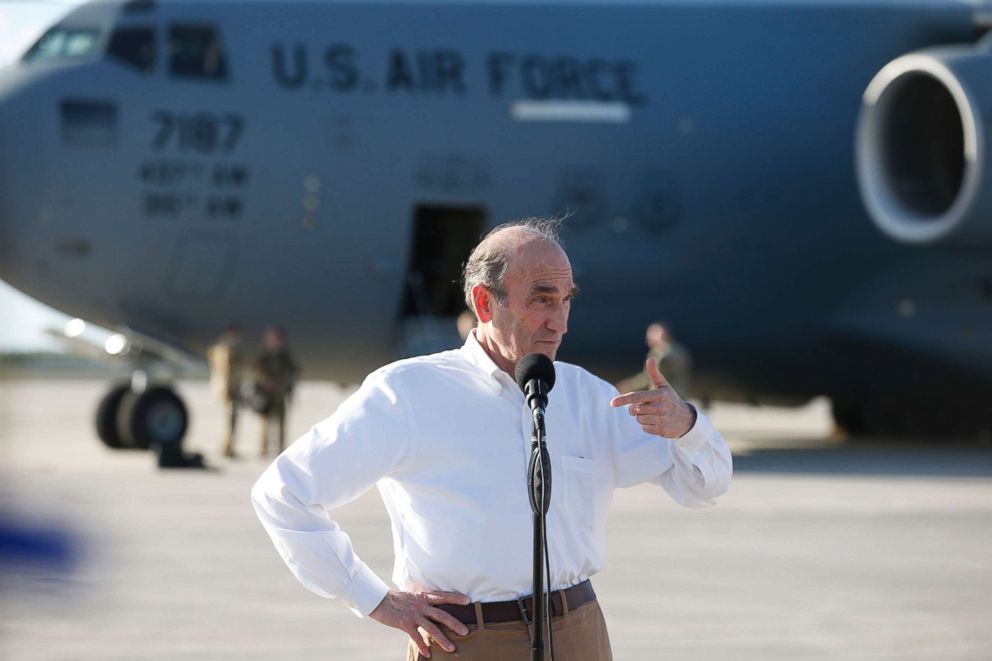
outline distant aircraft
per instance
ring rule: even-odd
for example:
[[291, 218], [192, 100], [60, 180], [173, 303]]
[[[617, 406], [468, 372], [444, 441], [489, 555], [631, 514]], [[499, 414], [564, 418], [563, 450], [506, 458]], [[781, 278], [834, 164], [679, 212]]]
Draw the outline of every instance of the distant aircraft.
[[[818, 394], [832, 397], [836, 420], [853, 432], [900, 434], [968, 433], [992, 428], [992, 176], [989, 164], [992, 106], [991, 3], [912, 0], [551, 1], [197, 2], [136, 0], [82, 5], [50, 29], [0, 79], [0, 275], [17, 288], [70, 314], [122, 331], [139, 344], [199, 356], [232, 319], [251, 333], [272, 322], [284, 324], [309, 376], [351, 381], [405, 351], [428, 346], [436, 327], [454, 335], [454, 319], [464, 305], [457, 284], [459, 266], [483, 230], [515, 217], [571, 213], [563, 237], [582, 290], [561, 356], [612, 379], [640, 364], [642, 330], [652, 319], [665, 318], [695, 355], [697, 396], [758, 402], [799, 404]], [[186, 427], [186, 409], [168, 386], [144, 388], [116, 388], [100, 407], [102, 437], [113, 446], [178, 441]]]

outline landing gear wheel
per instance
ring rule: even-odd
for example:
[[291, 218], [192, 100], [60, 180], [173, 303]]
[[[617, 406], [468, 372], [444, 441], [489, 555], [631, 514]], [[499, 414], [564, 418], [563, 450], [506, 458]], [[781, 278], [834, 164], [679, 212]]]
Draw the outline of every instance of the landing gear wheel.
[[846, 402], [834, 399], [831, 406], [832, 417], [836, 425], [850, 435], [857, 436], [869, 433], [871, 429], [867, 412], [863, 402]]
[[832, 413], [835, 423], [852, 437], [873, 437], [877, 436], [910, 437], [925, 432], [924, 420], [914, 413], [915, 406], [911, 403], [890, 399], [876, 398], [871, 400], [861, 401], [832, 400]]
[[128, 447], [123, 441], [118, 431], [117, 422], [118, 413], [121, 402], [130, 389], [130, 384], [122, 383], [114, 386], [101, 400], [97, 409], [95, 422], [97, 435], [106, 446], [112, 449], [124, 449]]
[[181, 399], [169, 388], [162, 386], [157, 386], [148, 389], [141, 393], [129, 392], [125, 393], [116, 419], [118, 432], [123, 443], [135, 448], [146, 449], [153, 445], [163, 446], [172, 445], [180, 447], [188, 425], [188, 415], [187, 410]]
[[832, 410], [834, 421], [853, 437], [882, 437], [908, 439], [930, 439], [973, 435], [984, 429], [992, 428], [992, 423], [985, 408], [981, 407], [979, 401], [958, 401], [950, 397], [939, 398], [935, 396], [926, 397], [900, 394], [895, 396], [876, 397], [862, 401], [843, 400], [833, 399]]

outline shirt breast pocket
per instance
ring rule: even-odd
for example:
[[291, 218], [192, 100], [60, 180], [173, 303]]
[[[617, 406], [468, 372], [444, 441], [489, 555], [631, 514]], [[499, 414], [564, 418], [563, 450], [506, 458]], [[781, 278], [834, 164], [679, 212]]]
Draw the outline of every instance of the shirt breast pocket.
[[574, 456], [561, 456], [560, 461], [562, 475], [560, 500], [556, 498], [557, 475], [552, 475], [552, 508], [558, 507], [560, 516], [578, 530], [597, 533], [603, 529], [611, 495], [607, 476], [603, 466], [593, 459]]

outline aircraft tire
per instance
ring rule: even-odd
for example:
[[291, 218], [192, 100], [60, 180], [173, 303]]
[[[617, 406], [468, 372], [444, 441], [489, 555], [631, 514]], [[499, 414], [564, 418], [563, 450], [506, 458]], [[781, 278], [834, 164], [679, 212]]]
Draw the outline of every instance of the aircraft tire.
[[124, 443], [131, 447], [139, 449], [147, 449], [154, 444], [161, 445], [181, 444], [188, 425], [188, 413], [184, 404], [171, 388], [164, 386], [154, 386], [140, 393], [128, 391], [123, 399], [117, 419], [117, 426]]
[[130, 385], [126, 383], [121, 383], [116, 385], [104, 395], [97, 408], [95, 421], [97, 434], [100, 440], [108, 447], [112, 449], [123, 449], [127, 447], [123, 441], [118, 431], [117, 418], [121, 402], [125, 395], [130, 389]]
[[832, 400], [832, 415], [834, 422], [850, 436], [857, 437], [887, 437], [900, 438], [924, 435], [930, 431], [924, 420], [918, 418], [912, 414], [914, 407], [911, 403], [895, 402], [880, 398], [870, 401], [856, 401]]
[[849, 435], [859, 435], [867, 433], [868, 427], [866, 416], [863, 406], [856, 402], [845, 402], [835, 399], [831, 403], [831, 413], [835, 424], [842, 429]]
[[862, 402], [832, 400], [832, 415], [836, 424], [852, 437], [883, 437], [891, 439], [942, 439], [952, 437], [968, 438], [979, 435], [988, 436], [992, 427], [992, 421], [982, 408], [971, 402], [964, 402], [958, 405], [949, 399], [941, 400], [931, 407], [915, 398], [879, 398]]

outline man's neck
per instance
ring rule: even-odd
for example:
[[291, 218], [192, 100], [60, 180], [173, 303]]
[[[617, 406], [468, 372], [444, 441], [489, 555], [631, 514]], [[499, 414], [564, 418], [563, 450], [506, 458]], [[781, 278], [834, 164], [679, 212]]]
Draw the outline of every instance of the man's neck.
[[512, 377], [514, 376], [516, 363], [509, 360], [503, 357], [495, 343], [484, 327], [480, 325], [473, 331], [479, 344], [494, 363], [503, 371]]

